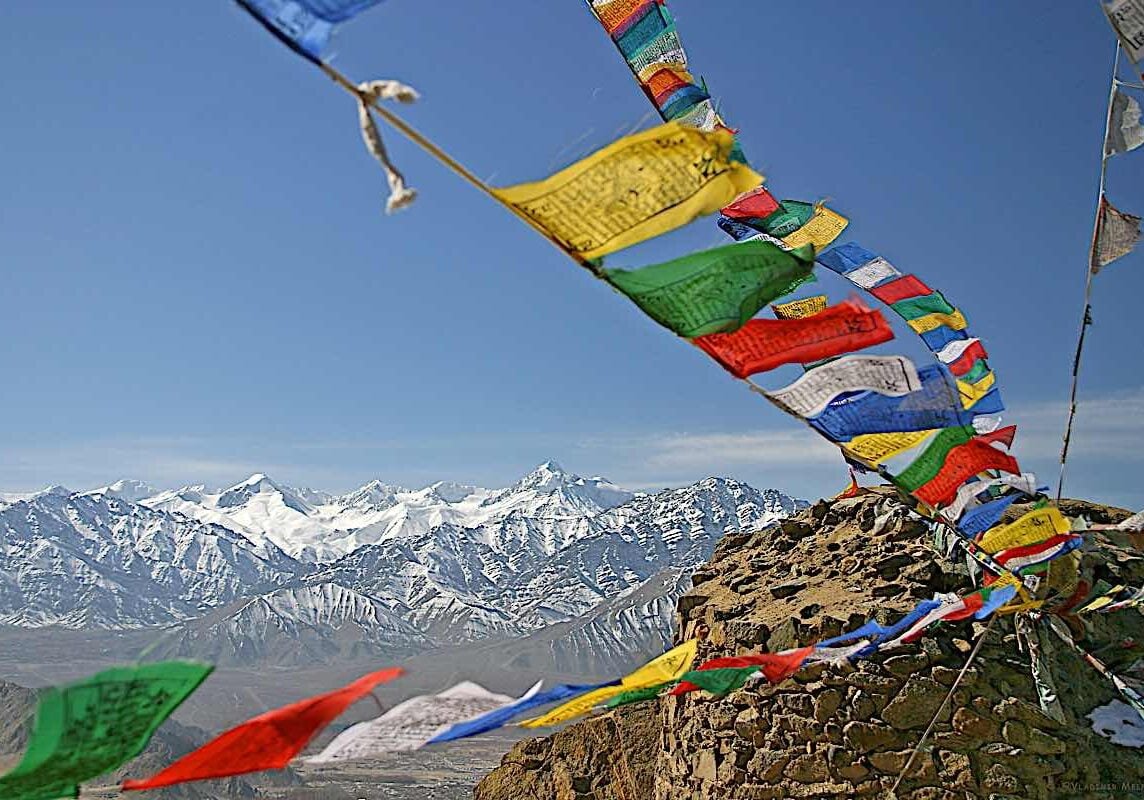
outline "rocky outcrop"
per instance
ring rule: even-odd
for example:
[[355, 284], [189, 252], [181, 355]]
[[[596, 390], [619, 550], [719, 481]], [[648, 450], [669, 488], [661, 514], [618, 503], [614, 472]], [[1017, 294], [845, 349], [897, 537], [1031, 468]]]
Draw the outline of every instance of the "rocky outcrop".
[[[623, 730], [626, 750], [649, 752], [646, 780], [629, 785], [629, 797], [662, 800], [762, 800], [766, 798], [886, 797], [935, 713], [935, 729], [904, 776], [896, 796], [905, 799], [1100, 797], [1102, 785], [1144, 785], [1144, 763], [1138, 751], [1115, 745], [1094, 731], [1086, 714], [1117, 697], [1114, 688], [1070, 650], [1046, 635], [1045, 648], [1064, 708], [1063, 724], [1040, 710], [1027, 654], [1021, 653], [1011, 617], [999, 617], [991, 624], [964, 622], [930, 630], [922, 641], [844, 665], [813, 664], [781, 685], [753, 684], [720, 700], [698, 693], [681, 698], [664, 698], [644, 708], [659, 724], [626, 730], [609, 714], [566, 729], [548, 739], [521, 743], [515, 752], [575, 752], [590, 746], [599, 759], [582, 763], [579, 784], [564, 781], [559, 760], [538, 759], [526, 785], [511, 778], [509, 758], [477, 790], [477, 800], [609, 800], [622, 797], [605, 778], [614, 768], [602, 753], [621, 752], [614, 730]], [[937, 591], [967, 592], [972, 586], [965, 561], [942, 556], [924, 522], [887, 494], [875, 493], [847, 500], [821, 503], [763, 533], [726, 535], [678, 604], [678, 640], [704, 633], [700, 658], [779, 650], [833, 636], [873, 618], [889, 624]], [[1066, 598], [1099, 577], [1138, 584], [1144, 581], [1144, 559], [1130, 541], [1107, 540], [1049, 572], [1045, 584], [1056, 598]], [[1086, 646], [1125, 672], [1140, 659], [1144, 630], [1138, 610], [1069, 621]], [[1128, 512], [1075, 503], [1068, 513], [1086, 513], [1096, 521], [1116, 521]], [[986, 634], [980, 652], [951, 696], [951, 689], [977, 638]], [[598, 741], [612, 731], [610, 744]]]

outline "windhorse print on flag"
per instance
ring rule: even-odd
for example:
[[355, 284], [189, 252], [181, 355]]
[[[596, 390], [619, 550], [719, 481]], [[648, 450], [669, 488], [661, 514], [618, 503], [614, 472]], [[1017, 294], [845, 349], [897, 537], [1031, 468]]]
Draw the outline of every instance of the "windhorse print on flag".
[[735, 137], [725, 129], [707, 132], [672, 122], [621, 139], [581, 161], [542, 181], [494, 190], [501, 201], [514, 207], [571, 253], [583, 259], [595, 259], [683, 226], [700, 216], [716, 212], [736, 196], [762, 182], [762, 176], [731, 157]]
[[373, 6], [379, 4], [383, 0], [235, 0], [238, 4], [265, 26], [270, 32], [302, 56], [317, 63], [336, 25], [347, 20]]

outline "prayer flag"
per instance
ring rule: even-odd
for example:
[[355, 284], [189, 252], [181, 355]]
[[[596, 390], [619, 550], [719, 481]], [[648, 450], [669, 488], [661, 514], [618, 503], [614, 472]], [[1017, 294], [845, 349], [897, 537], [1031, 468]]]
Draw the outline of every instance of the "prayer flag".
[[1015, 458], [992, 446], [989, 439], [979, 436], [950, 450], [939, 472], [935, 477], [913, 492], [914, 496], [934, 509], [952, 502], [960, 486], [974, 476], [986, 470], [993, 469], [1017, 475], [1021, 471]]
[[605, 703], [605, 707], [610, 709], [654, 699], [667, 687], [674, 685], [674, 681], [643, 688], [625, 691], [609, 700]]
[[1133, 62], [1139, 63], [1144, 56], [1144, 0], [1111, 0], [1103, 4], [1103, 8], [1114, 28], [1126, 53]]
[[1012, 493], [995, 500], [990, 501], [964, 513], [957, 522], [958, 529], [965, 535], [969, 537], [975, 537], [995, 526], [1009, 507], [1022, 496], [1017, 493]]
[[839, 443], [846, 454], [867, 464], [878, 465], [898, 454], [915, 447], [936, 431], [930, 430], [865, 434], [854, 437], [851, 441]]
[[901, 277], [876, 286], [870, 290], [875, 297], [889, 306], [905, 300], [932, 294], [933, 290], [914, 275], [905, 275]]
[[926, 295], [904, 299], [893, 303], [891, 307], [906, 320], [915, 320], [925, 315], [934, 313], [945, 314], [953, 314], [956, 310], [948, 302], [941, 293], [936, 291]]
[[740, 196], [720, 211], [722, 215], [734, 220], [747, 219], [764, 219], [780, 209], [779, 203], [764, 186], [760, 186]]
[[829, 649], [841, 644], [859, 639], [869, 639], [869, 646], [877, 647], [881, 643], [895, 638], [941, 605], [939, 600], [921, 600], [912, 611], [892, 626], [887, 627], [882, 625], [873, 619], [869, 620], [863, 625], [854, 630], [820, 642], [816, 645], [816, 649]]
[[959, 310], [955, 310], [951, 313], [931, 313], [912, 319], [907, 319], [907, 324], [917, 333], [922, 334], [930, 332], [940, 327], [945, 327], [955, 331], [964, 330], [968, 324], [963, 314]]
[[[957, 342], [958, 345], [965, 345], [956, 348], [958, 355], [946, 364], [952, 373], [960, 378], [965, 378], [971, 371], [976, 364], [983, 363], [988, 354], [979, 339], [974, 338]], [[939, 361], [942, 355], [939, 353]]]
[[845, 393], [868, 391], [891, 397], [907, 395], [921, 388], [920, 380], [914, 364], [905, 356], [869, 356], [849, 355], [811, 369], [787, 387], [765, 394], [794, 415], [807, 419], [821, 414], [833, 399]]
[[811, 249], [788, 251], [766, 241], [746, 241], [692, 254], [672, 261], [632, 270], [612, 269], [603, 271], [606, 279], [659, 323], [678, 334], [689, 338], [738, 329], [767, 303], [788, 293], [810, 276], [813, 265]]
[[730, 372], [740, 378], [774, 369], [784, 364], [816, 361], [852, 352], [891, 340], [894, 334], [880, 313], [869, 309], [855, 301], [846, 301], [824, 311], [801, 319], [751, 319], [740, 329], [731, 333], [709, 335], [696, 338], [694, 342]]
[[317, 733], [328, 725], [351, 705], [369, 693], [377, 686], [400, 677], [404, 671], [399, 668], [390, 668], [368, 674], [339, 689], [309, 698], [269, 711], [231, 729], [146, 780], [126, 780], [123, 785], [124, 790], [152, 789], [186, 782], [233, 776], [256, 771], [282, 769], [300, 752]]
[[1070, 533], [1071, 525], [1056, 507], [1049, 506], [1028, 512], [1012, 523], [989, 530], [979, 541], [981, 549], [991, 554], [1004, 550], [1044, 541], [1055, 535]]
[[33, 729], [23, 758], [13, 770], [0, 778], [0, 796], [8, 800], [46, 800], [63, 797], [78, 797], [80, 784], [116, 769], [143, 751], [157, 728], [201, 683], [213, 669], [210, 665], [184, 661], [167, 661], [104, 670], [88, 678], [65, 686], [48, 688], [40, 694]]
[[386, 752], [418, 750], [436, 735], [444, 732], [454, 725], [514, 703], [514, 698], [492, 693], [475, 683], [464, 681], [439, 694], [418, 696], [402, 702], [377, 718], [356, 724], [337, 735], [320, 753], [305, 760], [311, 763], [326, 763], [370, 758]]
[[771, 309], [777, 319], [790, 320], [806, 318], [826, 309], [828, 301], [827, 295], [817, 295], [784, 303], [771, 305]]
[[1141, 108], [1135, 98], [1116, 90], [1113, 101], [1108, 139], [1106, 143], [1106, 153], [1112, 154], [1129, 152], [1144, 144], [1144, 128], [1141, 124]]
[[677, 680], [690, 669], [697, 652], [697, 640], [692, 639], [670, 650], [623, 678], [619, 684], [597, 689], [579, 696], [541, 716], [521, 722], [522, 727], [531, 728], [552, 726], [586, 713], [595, 707], [625, 692], [659, 685]]
[[992, 372], [988, 372], [974, 383], [970, 383], [964, 380], [957, 380], [957, 385], [964, 409], [974, 409], [979, 402], [989, 395], [995, 384], [996, 380], [995, 376]]
[[842, 233], [849, 224], [849, 220], [836, 212], [824, 206], [819, 206], [814, 209], [812, 217], [802, 226], [793, 232], [783, 237], [783, 241], [790, 247], [795, 248], [808, 244], [813, 245], [816, 251], [826, 248]]
[[382, 0], [237, 0], [240, 6], [253, 16], [281, 41], [304, 57], [316, 63], [320, 63], [321, 53], [336, 26], [378, 3]]
[[1101, 268], [1130, 253], [1134, 248], [1140, 237], [1141, 217], [1119, 211], [1102, 195], [1099, 216], [1098, 231], [1091, 261], [1092, 274], [1097, 274]]
[[940, 513], [950, 521], [955, 522], [962, 514], [965, 509], [980, 505], [975, 498], [993, 487], [1008, 486], [1030, 497], [1037, 495], [1036, 475], [1029, 473], [1024, 473], [1019, 475], [1004, 475], [988, 480], [969, 483], [959, 488], [954, 499], [947, 507], [942, 509]]
[[706, 132], [672, 121], [664, 125], [624, 138], [544, 180], [493, 191], [499, 199], [532, 220], [569, 251], [585, 259], [594, 259], [685, 225], [700, 215], [716, 212], [742, 192], [761, 183], [762, 177], [743, 164], [731, 159], [735, 137], [725, 129]]

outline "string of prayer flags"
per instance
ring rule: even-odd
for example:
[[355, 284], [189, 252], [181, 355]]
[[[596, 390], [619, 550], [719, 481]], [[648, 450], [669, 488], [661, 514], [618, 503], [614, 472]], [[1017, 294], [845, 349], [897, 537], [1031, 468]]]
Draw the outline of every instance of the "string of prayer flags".
[[810, 276], [813, 268], [813, 253], [811, 249], [786, 251], [771, 243], [762, 241], [747, 241], [691, 254], [671, 261], [633, 270], [611, 269], [603, 271], [605, 278], [655, 320], [679, 335], [692, 338], [714, 333], [737, 330], [768, 303], [790, 292]]
[[547, 727], [572, 719], [588, 712], [593, 708], [625, 692], [660, 685], [677, 680], [690, 669], [696, 657], [698, 642], [692, 639], [668, 651], [621, 679], [619, 684], [600, 688], [579, 696], [539, 717], [523, 721], [520, 725], [527, 728]]
[[470, 720], [458, 723], [447, 730], [434, 736], [427, 744], [437, 744], [475, 736], [504, 726], [513, 718], [529, 709], [561, 701], [618, 683], [614, 681], [591, 685], [558, 685], [544, 692], [539, 691], [542, 682], [537, 683], [532, 689], [515, 702], [494, 710]]
[[166, 661], [105, 670], [75, 683], [46, 689], [39, 695], [35, 721], [23, 758], [15, 768], [0, 778], [0, 796], [8, 800], [47, 800], [64, 797], [78, 797], [80, 784], [118, 768], [143, 751], [157, 728], [206, 678], [214, 668], [209, 665], [185, 661]]
[[283, 769], [308, 743], [312, 738], [352, 705], [378, 686], [400, 677], [405, 671], [399, 668], [390, 668], [368, 674], [345, 686], [330, 692], [305, 699], [261, 714], [229, 730], [147, 779], [124, 781], [123, 790], [154, 789], [186, 782], [233, 776], [257, 771]]
[[954, 499], [960, 487], [972, 477], [987, 470], [997, 470], [1016, 475], [1021, 471], [1016, 459], [993, 446], [987, 437], [979, 436], [950, 449], [938, 474], [932, 479], [911, 493], [933, 509], [946, 505]]
[[870, 356], [850, 355], [811, 369], [787, 387], [771, 392], [766, 392], [767, 396], [790, 413], [805, 419], [816, 417], [824, 411], [832, 400], [846, 393], [870, 391], [884, 396], [897, 397], [907, 395], [918, 390], [921, 385], [917, 370], [912, 362], [904, 356]]
[[1124, 51], [1134, 63], [1139, 63], [1144, 57], [1144, 0], [1110, 0], [1102, 4], [1103, 8], [1116, 32]]
[[735, 332], [721, 334], [712, 334], [696, 338], [694, 342], [730, 372], [740, 378], [774, 369], [784, 364], [811, 362], [849, 353], [892, 340], [893, 333], [881, 314], [852, 299], [810, 316], [793, 319], [751, 319]]
[[1102, 194], [1099, 214], [1098, 229], [1091, 258], [1091, 271], [1095, 275], [1104, 267], [1116, 260], [1132, 252], [1141, 235], [1141, 217], [1119, 211]]
[[1105, 608], [1113, 603], [1116, 597], [1127, 587], [1123, 584], [1112, 586], [1106, 583], [1103, 585], [1107, 587], [1099, 596], [1082, 606], [1076, 613], [1088, 613]]
[[337, 25], [378, 4], [382, 0], [237, 0], [238, 4], [262, 24], [281, 41], [300, 55], [315, 63], [320, 63], [321, 53]]
[[515, 703], [514, 698], [490, 692], [474, 682], [464, 681], [438, 694], [417, 696], [403, 702], [376, 718], [356, 724], [337, 735], [320, 753], [307, 759], [311, 763], [328, 763], [371, 758], [383, 753], [420, 749], [435, 736], [458, 723]]
[[726, 130], [704, 132], [673, 121], [619, 140], [579, 162], [542, 181], [493, 190], [499, 199], [530, 219], [568, 251], [583, 259], [595, 259], [682, 226], [699, 216], [715, 212], [740, 193], [762, 182], [762, 176], [731, 157], [735, 137]]
[[940, 605], [939, 600], [921, 600], [911, 612], [891, 626], [883, 626], [874, 619], [869, 620], [861, 626], [851, 631], [818, 643], [816, 649], [830, 649], [836, 646], [859, 639], [867, 640], [866, 649], [875, 648], [881, 643], [892, 640], [910, 628]]
[[827, 295], [816, 295], [780, 304], [772, 304], [771, 309], [776, 318], [782, 320], [789, 320], [802, 319], [818, 313], [826, 309], [828, 302]]
[[1017, 547], [1042, 542], [1055, 535], [1070, 533], [1071, 527], [1069, 522], [1055, 506], [1048, 506], [1028, 512], [1012, 523], [991, 529], [982, 536], [978, 542], [982, 549], [991, 554]]
[[1116, 89], [1113, 99], [1108, 138], [1106, 142], [1105, 152], [1110, 155], [1129, 152], [1144, 144], [1144, 128], [1141, 124], [1141, 108], [1136, 99]]

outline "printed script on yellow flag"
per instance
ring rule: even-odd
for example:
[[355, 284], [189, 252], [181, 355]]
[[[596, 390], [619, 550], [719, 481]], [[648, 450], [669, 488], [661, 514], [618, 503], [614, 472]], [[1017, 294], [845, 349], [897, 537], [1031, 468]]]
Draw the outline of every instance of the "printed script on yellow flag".
[[816, 253], [820, 252], [835, 240], [845, 229], [849, 223], [848, 219], [824, 206], [819, 206], [805, 225], [782, 239], [785, 244], [792, 248], [796, 248], [809, 243], [814, 246]]
[[679, 679], [690, 669], [696, 657], [697, 640], [691, 640], [670, 650], [624, 677], [618, 685], [603, 687], [579, 696], [541, 716], [521, 722], [522, 727], [532, 728], [552, 726], [586, 713], [609, 699], [627, 691], [654, 686]]
[[516, 208], [573, 254], [585, 259], [597, 258], [683, 226], [699, 216], [714, 213], [742, 193], [759, 185], [764, 178], [743, 164], [729, 159], [735, 137], [727, 130], [703, 131], [673, 122], [622, 139], [543, 181], [494, 190], [499, 200]]
[[808, 317], [823, 311], [827, 306], [828, 299], [826, 295], [817, 295], [780, 304], [773, 304], [771, 307], [776, 319], [800, 319]]
[[1012, 548], [1041, 542], [1055, 535], [1064, 534], [1070, 532], [1070, 524], [1056, 507], [1047, 507], [1029, 512], [1012, 523], [991, 529], [981, 539], [979, 543], [982, 550], [991, 554]]
[[937, 430], [930, 429], [913, 432], [874, 433], [860, 435], [841, 445], [842, 449], [853, 458], [871, 465], [878, 465], [892, 457], [918, 445]]

